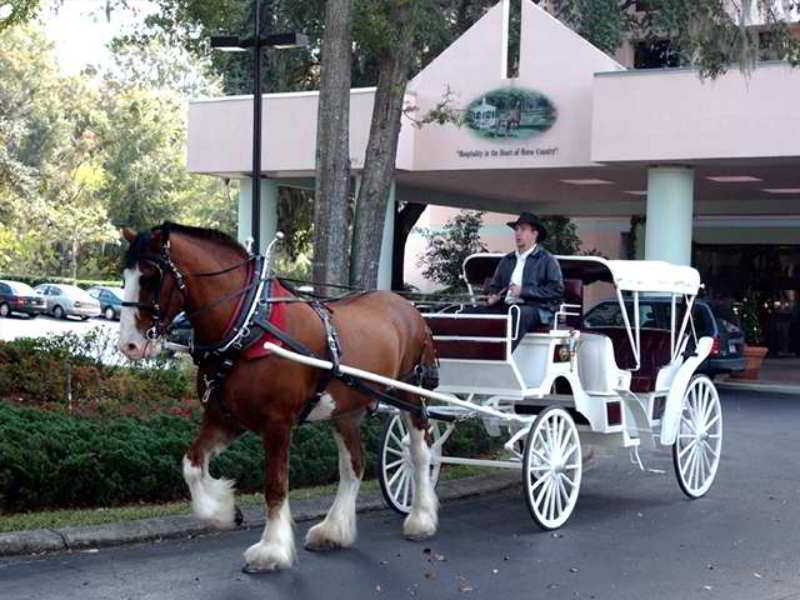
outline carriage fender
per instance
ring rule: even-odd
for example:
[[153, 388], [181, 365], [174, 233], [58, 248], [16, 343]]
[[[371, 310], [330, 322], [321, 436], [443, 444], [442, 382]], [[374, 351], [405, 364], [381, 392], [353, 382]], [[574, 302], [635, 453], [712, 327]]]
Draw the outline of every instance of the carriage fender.
[[677, 435], [681, 412], [683, 398], [690, 381], [697, 368], [710, 353], [714, 341], [711, 337], [706, 336], [699, 339], [694, 354], [687, 359], [678, 370], [670, 387], [667, 398], [661, 426], [661, 445], [673, 445]]

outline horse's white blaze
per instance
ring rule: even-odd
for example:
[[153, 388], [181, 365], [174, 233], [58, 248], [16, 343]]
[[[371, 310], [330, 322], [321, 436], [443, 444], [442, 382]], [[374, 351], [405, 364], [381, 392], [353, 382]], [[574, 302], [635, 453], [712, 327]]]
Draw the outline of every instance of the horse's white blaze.
[[193, 513], [200, 519], [216, 528], [227, 529], [234, 527], [235, 513], [234, 482], [226, 479], [216, 479], [211, 477], [208, 472], [209, 455], [207, 455], [203, 465], [195, 466], [185, 455], [183, 461], [183, 475], [191, 493]]
[[421, 539], [429, 537], [435, 534], [438, 523], [438, 500], [430, 479], [430, 468], [431, 454], [425, 439], [425, 431], [416, 429], [413, 425], [409, 416], [405, 415], [406, 423], [410, 438], [410, 450], [415, 470], [414, 474], [415, 492], [411, 510], [404, 523], [404, 536], [413, 539]]
[[329, 419], [335, 408], [335, 402], [333, 398], [329, 393], [325, 393], [320, 398], [317, 404], [309, 414], [307, 418], [308, 421], [315, 421]]
[[[122, 307], [120, 313], [120, 323], [118, 349], [124, 354], [133, 360], [152, 357], [158, 354], [161, 350], [161, 341], [148, 341], [142, 333], [138, 331], [136, 324], [137, 308], [129, 307]], [[140, 289], [139, 282], [141, 272], [137, 266], [132, 269], [124, 269], [123, 274], [124, 282], [123, 299], [127, 302], [138, 302]]]
[[339, 459], [339, 482], [335, 499], [325, 519], [307, 532], [305, 543], [307, 548], [318, 549], [341, 547], [350, 547], [355, 541], [357, 533], [356, 520], [356, 501], [361, 481], [353, 469], [351, 455], [346, 446], [342, 437], [338, 432], [333, 432], [338, 447]]
[[293, 563], [296, 555], [291, 515], [287, 497], [273, 517], [268, 509], [266, 524], [260, 541], [249, 548], [243, 554], [248, 567], [255, 570], [273, 570], [290, 567]]

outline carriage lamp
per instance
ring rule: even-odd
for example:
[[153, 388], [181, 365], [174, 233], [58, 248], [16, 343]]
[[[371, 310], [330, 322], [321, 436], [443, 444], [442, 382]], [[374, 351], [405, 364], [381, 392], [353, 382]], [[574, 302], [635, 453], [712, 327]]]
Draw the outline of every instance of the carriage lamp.
[[261, 195], [260, 183], [261, 177], [261, 135], [262, 113], [261, 62], [261, 48], [285, 49], [308, 46], [308, 39], [306, 35], [293, 32], [273, 34], [262, 36], [260, 28], [260, 2], [255, 2], [254, 29], [254, 36], [243, 38], [236, 36], [211, 36], [210, 41], [211, 48], [223, 51], [246, 51], [252, 49], [254, 56], [253, 74], [254, 82], [253, 126], [253, 158], [251, 179], [252, 183], [252, 236], [255, 241], [255, 253], [259, 254], [261, 249], [260, 238], [260, 217]]

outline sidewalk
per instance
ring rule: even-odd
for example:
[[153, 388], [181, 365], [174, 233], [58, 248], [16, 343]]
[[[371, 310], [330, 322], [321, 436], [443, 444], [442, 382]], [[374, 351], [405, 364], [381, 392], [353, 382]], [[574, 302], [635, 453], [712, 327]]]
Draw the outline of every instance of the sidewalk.
[[758, 380], [735, 379], [727, 376], [719, 377], [715, 382], [716, 386], [721, 390], [729, 389], [792, 394], [800, 394], [800, 357], [778, 357], [774, 358], [766, 358], [762, 364]]
[[[191, 515], [182, 515], [84, 527], [71, 527], [59, 529], [41, 529], [0, 534], [0, 557], [6, 556], [75, 550], [87, 550], [100, 547], [143, 542], [213, 533], [219, 531], [207, 527]], [[437, 487], [438, 499], [445, 501], [472, 496], [521, 485], [519, 472], [502, 471], [479, 476], [441, 482]], [[315, 499], [296, 501], [291, 504], [292, 515], [295, 522], [307, 521], [323, 517], [333, 502], [333, 496], [322, 496]], [[386, 509], [381, 493], [362, 493], [357, 502], [357, 512]], [[245, 520], [242, 528], [262, 528], [265, 522], [263, 508], [245, 507], [243, 511]]]

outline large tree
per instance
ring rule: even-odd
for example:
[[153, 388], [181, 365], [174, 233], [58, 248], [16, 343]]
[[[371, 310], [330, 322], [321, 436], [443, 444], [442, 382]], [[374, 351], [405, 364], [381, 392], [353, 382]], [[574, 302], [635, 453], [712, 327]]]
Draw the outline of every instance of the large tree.
[[348, 232], [348, 206], [350, 179], [349, 124], [352, 50], [352, 0], [329, 0], [326, 4], [325, 32], [323, 39], [320, 90], [318, 110], [316, 165], [316, 185], [314, 219], [314, 230], [319, 233], [316, 237], [314, 249], [313, 274], [315, 282], [347, 285], [349, 281]]

